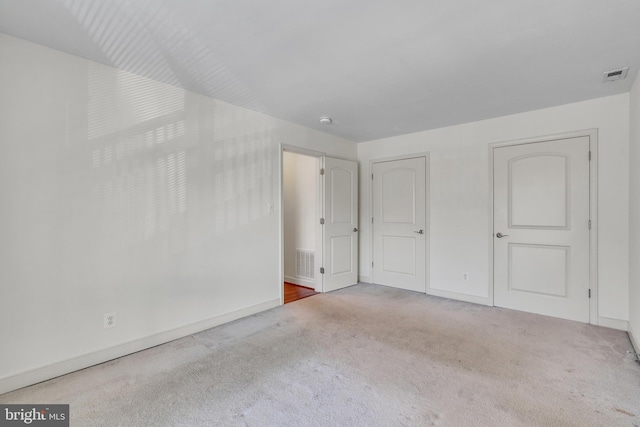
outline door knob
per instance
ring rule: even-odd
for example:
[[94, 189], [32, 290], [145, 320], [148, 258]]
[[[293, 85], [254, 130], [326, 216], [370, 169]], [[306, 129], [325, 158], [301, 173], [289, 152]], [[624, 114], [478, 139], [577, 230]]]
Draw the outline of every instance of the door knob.
[[510, 235], [501, 234], [503, 233], [498, 232], [496, 235], [497, 238], [501, 238], [509, 236]]
[[358, 232], [358, 228], [354, 227], [353, 230], [353, 232]]
[[414, 233], [420, 234], [424, 234], [424, 230], [422, 229], [421, 229], [417, 231], [414, 231]]

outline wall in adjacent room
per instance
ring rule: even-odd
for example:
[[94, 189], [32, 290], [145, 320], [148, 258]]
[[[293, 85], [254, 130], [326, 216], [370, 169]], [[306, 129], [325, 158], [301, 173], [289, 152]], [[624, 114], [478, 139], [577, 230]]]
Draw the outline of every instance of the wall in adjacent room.
[[[490, 304], [489, 262], [490, 240], [490, 216], [489, 144], [586, 129], [597, 128], [599, 141], [598, 222], [599, 313], [601, 324], [625, 329], [628, 316], [628, 270], [629, 128], [629, 93], [471, 123], [358, 144], [358, 158], [361, 163], [360, 222], [360, 276], [363, 281], [370, 281], [370, 160], [401, 155], [426, 152], [430, 152], [430, 199], [429, 203], [430, 231], [430, 254], [428, 275], [431, 292], [438, 295]], [[463, 272], [469, 272], [469, 281], [463, 281]]]
[[285, 280], [297, 284], [310, 287], [315, 287], [314, 279], [306, 278], [297, 274], [297, 250], [313, 252], [315, 261], [316, 239], [316, 227], [318, 214], [317, 203], [317, 193], [319, 173], [319, 159], [291, 152], [286, 150], [283, 154], [283, 198], [284, 220], [284, 270]]
[[[355, 159], [357, 149], [354, 143], [15, 38], [0, 34], [0, 139], [3, 148], [0, 158], [0, 243], [2, 299], [0, 314], [0, 393], [131, 352], [279, 304], [281, 292], [280, 273], [279, 169], [280, 143], [310, 148], [335, 156]], [[117, 312], [115, 328], [103, 328], [104, 313]]]

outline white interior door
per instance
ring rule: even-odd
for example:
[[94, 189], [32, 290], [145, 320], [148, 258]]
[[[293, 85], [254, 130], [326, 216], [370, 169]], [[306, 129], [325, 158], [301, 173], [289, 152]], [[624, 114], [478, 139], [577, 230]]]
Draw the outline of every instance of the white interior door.
[[356, 284], [358, 279], [358, 170], [356, 162], [326, 157], [324, 163], [324, 207], [323, 246], [324, 258], [323, 291], [327, 292]]
[[380, 284], [426, 293], [426, 243], [427, 239], [426, 214], [426, 157], [413, 158], [373, 163], [372, 169], [373, 175], [373, 282]]
[[589, 323], [589, 136], [494, 148], [494, 304], [498, 306]]

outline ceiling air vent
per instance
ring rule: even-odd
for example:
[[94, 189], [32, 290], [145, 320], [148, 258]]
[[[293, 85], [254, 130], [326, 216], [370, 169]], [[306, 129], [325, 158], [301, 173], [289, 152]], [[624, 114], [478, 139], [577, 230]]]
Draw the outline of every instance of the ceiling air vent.
[[619, 69], [609, 71], [604, 73], [603, 80], [603, 82], [608, 82], [623, 79], [627, 76], [628, 67], [624, 67]]

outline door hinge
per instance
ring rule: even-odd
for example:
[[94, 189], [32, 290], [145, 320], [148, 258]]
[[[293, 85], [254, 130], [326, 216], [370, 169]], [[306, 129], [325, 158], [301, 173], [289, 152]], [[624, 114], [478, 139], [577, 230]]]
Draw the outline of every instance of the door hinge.
[[372, 260], [372, 269], [374, 266], [374, 262]]
[[591, 298], [591, 289], [588, 289], [588, 297]]
[[373, 180], [374, 179], [374, 175], [372, 173], [371, 175], [371, 179]]
[[322, 168], [320, 170], [320, 175], [324, 175], [325, 174], [325, 170], [326, 169]]
[[325, 271], [324, 267], [321, 267], [320, 269], [320, 273], [323, 274], [325, 273]]
[[588, 223], [588, 229], [591, 230], [591, 220], [589, 220]]
[[323, 225], [325, 224], [325, 220], [324, 218], [320, 218], [320, 224]]
[[592, 157], [592, 153], [590, 150], [588, 153], [588, 160], [591, 161]]
[[372, 216], [372, 225], [374, 222], [374, 218]]

